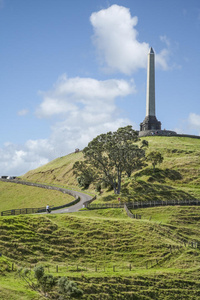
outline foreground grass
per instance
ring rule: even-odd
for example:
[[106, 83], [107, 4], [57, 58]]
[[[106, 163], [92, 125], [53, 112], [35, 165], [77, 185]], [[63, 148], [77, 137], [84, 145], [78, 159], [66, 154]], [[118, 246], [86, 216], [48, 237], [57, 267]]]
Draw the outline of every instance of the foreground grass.
[[[175, 207], [150, 208], [136, 211], [142, 215], [142, 220], [129, 219], [123, 209], [110, 209], [94, 211], [84, 210], [73, 214], [55, 215], [39, 215], [0, 217], [0, 252], [8, 258], [10, 264], [14, 262], [15, 266], [19, 265], [33, 268], [37, 264], [41, 264], [45, 267], [46, 271], [58, 276], [66, 276], [77, 282], [80, 288], [84, 290], [84, 299], [198, 299], [200, 292], [199, 270], [200, 266], [200, 248], [192, 247], [190, 243], [194, 241], [200, 245], [200, 207]], [[2, 295], [8, 292], [9, 280], [12, 287], [11, 294], [18, 287], [11, 284], [14, 277], [14, 272], [3, 269], [4, 278], [0, 274], [1, 290]], [[24, 296], [19, 299], [37, 299], [34, 293], [27, 296], [28, 291], [24, 288]], [[18, 293], [23, 291], [23, 284], [19, 281]]]

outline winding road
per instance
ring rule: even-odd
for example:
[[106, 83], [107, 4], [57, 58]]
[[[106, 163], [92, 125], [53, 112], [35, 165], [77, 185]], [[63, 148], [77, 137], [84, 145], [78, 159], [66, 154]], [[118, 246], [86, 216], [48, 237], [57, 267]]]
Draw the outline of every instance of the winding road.
[[82, 208], [83, 208], [84, 203], [88, 201], [92, 200], [92, 197], [86, 194], [80, 192], [72, 191], [71, 192], [76, 198], [79, 197], [80, 197], [80, 201], [76, 204], [69, 207], [57, 210], [52, 210], [51, 213], [66, 213], [75, 212], [81, 209]]
[[[76, 199], [79, 197], [80, 199], [81, 200], [77, 203], [73, 205], [72, 203], [72, 205], [65, 208], [59, 208], [51, 211], [52, 214], [65, 213], [75, 212], [83, 208], [85, 202], [91, 201], [95, 198], [81, 192], [69, 190], [64, 188], [59, 188], [57, 187], [44, 184], [42, 184], [30, 182], [19, 180], [4, 179], [0, 178], [0, 181], [7, 182], [15, 183], [16, 184], [20, 184], [42, 188], [56, 190], [60, 191], [60, 192], [68, 194], [72, 196]], [[41, 214], [47, 213], [45, 212], [41, 212]]]

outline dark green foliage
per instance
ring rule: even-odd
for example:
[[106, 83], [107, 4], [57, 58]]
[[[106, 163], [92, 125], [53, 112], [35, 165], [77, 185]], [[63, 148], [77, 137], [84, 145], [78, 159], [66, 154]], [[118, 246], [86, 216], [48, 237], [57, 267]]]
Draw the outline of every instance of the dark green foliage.
[[85, 162], [75, 163], [74, 169], [82, 169], [82, 174], [88, 170], [88, 165], [94, 174], [95, 171], [97, 182], [104, 182], [108, 185], [112, 186], [115, 194], [119, 194], [121, 189], [122, 174], [126, 174], [129, 178], [133, 171], [139, 169], [144, 165], [145, 152], [144, 148], [149, 144], [143, 140], [141, 146], [137, 143], [139, 140], [137, 132], [132, 129], [132, 126], [127, 126], [123, 128], [119, 128], [116, 132], [109, 132], [106, 134], [102, 134], [93, 139], [83, 151]]
[[76, 286], [78, 285], [74, 282], [67, 279], [69, 278], [65, 277], [61, 277], [58, 281], [58, 292], [61, 294], [59, 298], [61, 300], [67, 299], [71, 299], [71, 297], [75, 298], [79, 298], [83, 295], [83, 291]]
[[80, 161], [77, 161], [73, 166], [73, 174], [77, 175], [77, 181], [80, 187], [87, 188], [88, 188], [91, 183], [91, 182], [95, 180], [95, 174], [93, 170], [89, 165], [84, 162]]
[[44, 268], [42, 266], [38, 266], [34, 268], [34, 275], [38, 282], [40, 281], [44, 274]]
[[154, 172], [155, 172], [155, 167], [157, 164], [161, 164], [162, 163], [164, 158], [163, 158], [162, 154], [158, 151], [151, 151], [147, 156], [147, 161], [150, 161], [152, 164]]
[[100, 195], [101, 191], [101, 184], [102, 183], [98, 182], [95, 187], [96, 187], [96, 190]]
[[[21, 279], [26, 283], [29, 288], [40, 293], [42, 295], [50, 299], [57, 299], [62, 300], [75, 298], [79, 298], [83, 295], [83, 291], [82, 290], [78, 288], [76, 283], [67, 279], [67, 277], [62, 277], [57, 280], [57, 278], [50, 274], [45, 274], [44, 267], [42, 266], [36, 266], [33, 271], [34, 275], [33, 277], [31, 270], [26, 268], [25, 269], [21, 268], [18, 269], [18, 273]], [[34, 281], [34, 277], [38, 281], [36, 282]]]

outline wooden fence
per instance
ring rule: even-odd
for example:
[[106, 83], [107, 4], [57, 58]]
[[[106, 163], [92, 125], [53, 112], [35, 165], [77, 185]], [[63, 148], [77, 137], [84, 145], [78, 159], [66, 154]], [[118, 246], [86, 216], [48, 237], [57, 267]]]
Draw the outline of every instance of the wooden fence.
[[[22, 214], [26, 214], [41, 213], [46, 211], [46, 207], [42, 207], [38, 208], [31, 208], [13, 209], [1, 212], [1, 216], [18, 215]], [[74, 205], [80, 201], [80, 200], [79, 196], [78, 198], [69, 203], [59, 206], [50, 206], [50, 210], [55, 210], [65, 208]]]
[[[200, 205], [200, 201], [196, 199], [192, 199], [190, 200], [179, 200], [153, 201], [145, 202], [141, 201], [137, 202], [129, 202], [125, 203], [128, 209], [134, 209], [151, 207], [160, 206], [167, 206], [182, 205], [180, 206], [187, 205], [195, 205], [199, 206]], [[97, 209], [116, 208], [123, 208], [125, 204], [121, 203], [115, 203], [107, 204], [109, 203], [105, 204], [88, 204], [85, 206], [89, 209]]]
[[130, 209], [145, 208], [149, 207], [164, 206], [175, 206], [179, 205], [183, 206], [186, 205], [192, 206], [190, 205], [195, 205], [199, 206], [200, 205], [200, 201], [196, 199], [191, 199], [189, 200], [171, 200], [161, 201], [157, 201], [141, 202], [143, 201], [135, 202], [129, 202], [127, 203], [127, 207]]
[[131, 209], [146, 208], [150, 207], [163, 206], [185, 205], [195, 205], [199, 206], [200, 205], [200, 201], [196, 199], [191, 199], [193, 200], [179, 200], [157, 201], [141, 202], [143, 201], [137, 202], [132, 202], [124, 203], [98, 204], [93, 204], [87, 203], [85, 206], [86, 208], [91, 209], [97, 209], [116, 208], [124, 208], [127, 214], [130, 218], [141, 219], [141, 215], [131, 213], [130, 210]]
[[136, 214], [132, 214], [129, 210], [126, 204], [124, 204], [124, 208], [128, 216], [128, 217], [136, 219], [141, 219], [141, 215]]
[[132, 214], [129, 210], [128, 205], [127, 203], [124, 204], [120, 203], [104, 204], [89, 204], [89, 203], [85, 205], [86, 208], [91, 209], [98, 209], [115, 208], [124, 208], [127, 214], [130, 218], [141, 219], [141, 215], [136, 214]]
[[[80, 201], [80, 197], [77, 198], [76, 196], [76, 192], [64, 188], [60, 188], [55, 186], [45, 185], [46, 184], [35, 183], [24, 181], [19, 180], [15, 179], [4, 179], [0, 178], [0, 181], [26, 185], [31, 186], [47, 189], [56, 190], [61, 192], [65, 194], [68, 194], [74, 197], [76, 197], [76, 199], [75, 199], [69, 203], [59, 206], [51, 206], [50, 209], [52, 210], [56, 210], [68, 207], [76, 204]], [[22, 214], [28, 214], [45, 212], [46, 211], [46, 207], [42, 207], [38, 208], [31, 208], [13, 209], [1, 212], [1, 216], [17, 215]], [[87, 203], [89, 203], [96, 199], [96, 196], [87, 201]]]

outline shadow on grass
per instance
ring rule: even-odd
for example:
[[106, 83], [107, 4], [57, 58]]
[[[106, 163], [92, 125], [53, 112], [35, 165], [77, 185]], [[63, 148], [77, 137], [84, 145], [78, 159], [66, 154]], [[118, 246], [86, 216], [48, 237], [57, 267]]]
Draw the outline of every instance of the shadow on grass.
[[181, 180], [182, 178], [182, 176], [178, 171], [169, 169], [168, 168], [163, 170], [164, 169], [161, 169], [155, 168], [155, 170], [154, 172], [152, 168], [147, 168], [137, 173], [136, 174], [135, 176], [136, 178], [144, 176], [149, 176], [148, 181], [149, 182], [154, 182], [156, 181], [160, 183], [165, 183], [166, 179], [173, 180], [173, 181], [177, 180]]
[[138, 181], [133, 181], [124, 187], [124, 185], [121, 192], [122, 194], [122, 198], [123, 198], [127, 199], [125, 201], [154, 201], [179, 200], [191, 200], [196, 198], [193, 196], [181, 190], [172, 187], [167, 185], [151, 183], [152, 182], [147, 182], [140, 180], [136, 180]]
[[115, 200], [118, 200], [116, 199], [120, 196], [119, 195], [113, 194], [114, 195], [110, 195], [102, 197], [103, 202], [111, 202]]

